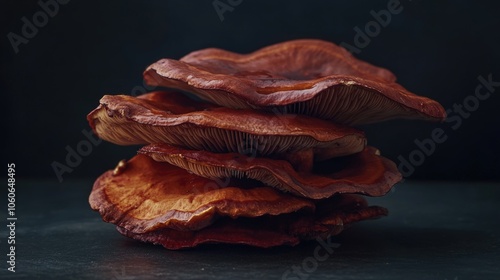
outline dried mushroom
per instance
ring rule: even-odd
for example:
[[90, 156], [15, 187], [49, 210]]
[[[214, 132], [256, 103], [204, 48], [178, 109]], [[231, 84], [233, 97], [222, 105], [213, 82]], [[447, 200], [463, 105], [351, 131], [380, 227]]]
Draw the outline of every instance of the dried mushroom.
[[118, 231], [124, 235], [141, 241], [161, 245], [168, 249], [175, 249], [190, 248], [206, 243], [219, 243], [242, 244], [265, 248], [282, 245], [296, 245], [302, 240], [308, 240], [316, 238], [326, 238], [333, 235], [337, 235], [352, 224], [359, 221], [376, 218], [387, 215], [387, 209], [376, 206], [367, 206], [366, 202], [362, 197], [354, 195], [340, 195], [326, 201], [331, 207], [313, 214], [309, 213], [304, 214], [298, 213], [285, 214], [277, 216], [264, 216], [256, 218], [220, 219], [208, 227], [195, 231], [183, 231], [167, 228], [163, 228], [140, 234], [135, 233], [117, 226]]
[[124, 235], [140, 240], [160, 244], [169, 249], [177, 249], [195, 246], [202, 243], [231, 243], [244, 244], [262, 247], [268, 247], [286, 244], [295, 245], [302, 239], [338, 234], [349, 224], [362, 220], [375, 218], [388, 214], [386, 209], [374, 206], [368, 207], [364, 198], [352, 195], [340, 195], [316, 204], [312, 200], [303, 199], [279, 192], [269, 187], [253, 186], [248, 182], [241, 182], [236, 186], [231, 185], [223, 187], [212, 181], [189, 173], [170, 164], [157, 162], [144, 155], [138, 155], [125, 163], [121, 162], [118, 169], [108, 171], [98, 178], [94, 185], [89, 201], [93, 209], [99, 211], [104, 220], [117, 225], [117, 230]]
[[121, 161], [114, 170], [107, 171], [96, 180], [89, 198], [90, 207], [100, 213], [104, 221], [113, 223], [121, 234], [138, 240], [162, 245], [169, 249], [189, 248], [206, 243], [245, 244], [264, 248], [281, 245], [296, 245], [302, 240], [326, 237], [337, 234], [354, 222], [388, 215], [385, 208], [367, 205], [366, 200], [358, 195], [382, 196], [402, 178], [393, 162], [381, 156], [377, 149], [366, 145], [366, 139], [362, 131], [348, 126], [399, 118], [439, 121], [445, 119], [445, 110], [436, 101], [413, 94], [397, 83], [394, 75], [389, 71], [356, 59], [343, 48], [321, 40], [296, 40], [269, 46], [249, 54], [238, 54], [218, 49], [207, 49], [194, 52], [179, 60], [163, 59], [149, 66], [143, 75], [149, 85], [180, 89], [212, 103], [193, 100], [180, 92], [157, 91], [136, 97], [121, 95], [106, 95], [100, 101], [100, 105], [87, 116], [90, 126], [100, 138], [121, 145], [145, 145], [130, 161]]
[[244, 217], [256, 217], [266, 215], [276, 215], [295, 212], [301, 210], [313, 210], [316, 205], [311, 201], [280, 192], [272, 188], [263, 186], [254, 186], [242, 183], [238, 185], [221, 186], [214, 181], [191, 174], [185, 170], [166, 163], [157, 162], [145, 155], [137, 155], [126, 163], [124, 167], [118, 172], [109, 171], [100, 176], [95, 182], [89, 199], [92, 209], [99, 211], [104, 220], [134, 233], [140, 234], [160, 228], [168, 228], [178, 230], [196, 230], [206, 227], [220, 216], [226, 216], [231, 218]]
[[316, 199], [327, 198], [339, 193], [358, 193], [373, 196], [382, 196], [396, 183], [401, 180], [401, 175], [393, 162], [380, 156], [378, 150], [372, 147], [367, 147], [364, 151], [351, 155], [315, 163], [311, 170], [297, 172], [288, 161], [268, 158], [257, 158], [235, 153], [219, 154], [203, 151], [188, 150], [164, 144], [151, 144], [140, 149], [139, 153], [145, 154], [160, 162], [166, 162], [180, 167], [200, 176], [213, 179], [234, 177], [255, 179], [275, 188], [301, 196]]
[[162, 59], [148, 67], [143, 76], [149, 85], [181, 89], [197, 95], [202, 98], [226, 107], [277, 110], [288, 113], [309, 115], [314, 117], [331, 120], [337, 123], [354, 125], [371, 123], [390, 119], [399, 118], [441, 121], [445, 119], [445, 111], [437, 101], [411, 93], [396, 82], [396, 77], [389, 71], [356, 59], [345, 49], [334, 44], [319, 40], [294, 40], [266, 47], [249, 54], [240, 54], [213, 48], [196, 51], [185, 56], [179, 60], [169, 59]]
[[308, 117], [284, 114], [277, 114], [247, 110], [236, 110], [194, 101], [176, 92], [154, 92], [137, 97], [122, 95], [106, 95], [101, 99], [99, 107], [90, 113], [87, 117], [91, 126], [99, 137], [116, 144], [123, 145], [162, 143], [187, 147], [193, 149], [217, 152], [224, 152], [255, 153], [261, 155], [288, 153], [304, 149], [314, 148], [321, 157], [329, 157], [346, 155], [362, 151], [366, 143], [364, 133], [356, 129]]

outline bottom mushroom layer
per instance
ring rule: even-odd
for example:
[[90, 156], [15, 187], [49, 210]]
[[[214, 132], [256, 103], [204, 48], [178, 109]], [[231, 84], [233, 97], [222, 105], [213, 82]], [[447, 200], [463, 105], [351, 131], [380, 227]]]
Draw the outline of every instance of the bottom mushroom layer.
[[126, 236], [142, 241], [160, 244], [169, 249], [178, 249], [192, 247], [205, 243], [220, 243], [245, 244], [260, 247], [269, 247], [281, 245], [295, 245], [304, 240], [338, 234], [347, 226], [358, 221], [379, 217], [387, 214], [387, 209], [375, 206], [369, 207], [365, 199], [358, 195], [348, 194], [335, 195], [327, 199], [313, 200], [282, 192], [252, 180], [242, 180], [230, 181], [226, 184], [189, 173], [185, 170], [166, 163], [157, 162], [145, 155], [138, 155], [127, 162], [121, 162], [114, 171], [108, 171], [98, 178], [94, 185], [89, 201], [93, 209], [99, 211], [105, 221], [115, 224], [119, 232]]
[[366, 206], [365, 200], [357, 195], [339, 195], [335, 200], [344, 205], [328, 213], [305, 214], [297, 213], [275, 216], [266, 216], [255, 218], [240, 218], [236, 219], [224, 218], [207, 227], [197, 231], [182, 231], [165, 228], [141, 234], [134, 233], [118, 226], [117, 229], [121, 234], [134, 239], [163, 246], [168, 249], [174, 250], [194, 247], [203, 244], [217, 243], [236, 244], [241, 244], [264, 248], [283, 245], [296, 245], [302, 240], [308, 240], [316, 238], [326, 238], [332, 235], [337, 235], [354, 222], [376, 218], [387, 214], [387, 209], [376, 206]]

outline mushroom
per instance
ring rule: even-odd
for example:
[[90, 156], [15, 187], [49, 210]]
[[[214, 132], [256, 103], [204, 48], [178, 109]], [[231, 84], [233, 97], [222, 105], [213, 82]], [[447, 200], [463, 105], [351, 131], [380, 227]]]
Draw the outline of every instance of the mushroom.
[[110, 170], [99, 177], [95, 183], [89, 199], [92, 209], [99, 211], [104, 221], [116, 224], [118, 232], [135, 239], [161, 244], [170, 249], [177, 249], [194, 246], [207, 242], [247, 244], [262, 247], [267, 247], [285, 244], [295, 245], [302, 239], [309, 239], [319, 236], [339, 233], [349, 224], [366, 219], [376, 218], [388, 214], [386, 209], [374, 206], [369, 207], [363, 198], [352, 195], [336, 196], [318, 203], [280, 192], [266, 186], [256, 186], [247, 181], [227, 186], [220, 186], [214, 181], [191, 174], [184, 170], [169, 164], [157, 162], [145, 155], [137, 155], [127, 162], [121, 161], [115, 170]]
[[99, 106], [86, 117], [99, 138], [121, 145], [144, 145], [133, 159], [120, 161], [114, 170], [107, 171], [95, 181], [89, 200], [92, 209], [99, 211], [104, 221], [113, 223], [121, 234], [138, 240], [160, 244], [169, 249], [180, 249], [206, 243], [231, 243], [265, 247], [296, 244], [303, 240], [337, 234], [354, 222], [386, 215], [387, 209], [370, 205], [359, 195], [382, 196], [402, 178], [394, 163], [381, 156], [377, 149], [367, 146], [364, 132], [348, 126], [399, 118], [443, 121], [446, 113], [437, 101], [413, 94], [397, 83], [394, 75], [389, 71], [356, 59], [343, 48], [321, 40], [296, 40], [270, 46], [249, 54], [243, 55], [217, 49], [207, 49], [194, 52], [179, 60], [163, 59], [149, 66], [143, 75], [149, 85], [168, 87], [187, 91], [208, 102], [196, 101], [178, 92], [157, 91], [136, 97], [121, 95], [102, 97]]
[[198, 230], [211, 224], [218, 218], [222, 216], [231, 218], [246, 217], [252, 218], [267, 215], [278, 215], [300, 211], [314, 211], [315, 205], [312, 201], [283, 193], [261, 184], [256, 186], [249, 183], [231, 183], [226, 186], [222, 186], [215, 181], [197, 176], [170, 164], [158, 162], [145, 155], [137, 155], [130, 160], [123, 164], [119, 172], [109, 171], [100, 176], [94, 184], [89, 200], [92, 209], [99, 211], [104, 221], [112, 223], [132, 233], [141, 234], [162, 228], [166, 228], [183, 231]]
[[262, 109], [294, 114], [303, 114], [344, 124], [354, 125], [370, 123], [397, 118], [443, 121], [445, 117], [445, 110], [437, 101], [411, 93], [396, 82], [396, 78], [390, 71], [372, 65], [354, 58], [347, 50], [332, 43], [319, 40], [294, 40], [266, 47], [249, 54], [240, 54], [212, 48], [192, 52], [179, 60], [169, 59], [162, 59], [148, 67], [144, 73], [144, 78], [148, 85], [181, 89], [192, 93], [204, 99], [225, 107]]
[[125, 236], [142, 241], [161, 245], [168, 249], [174, 250], [194, 247], [206, 243], [219, 243], [242, 244], [265, 248], [283, 245], [296, 245], [302, 240], [308, 240], [318, 238], [326, 238], [333, 235], [337, 235], [352, 224], [359, 221], [376, 218], [387, 215], [387, 209], [376, 206], [367, 206], [366, 200], [356, 195], [339, 195], [323, 202], [332, 206], [325, 209], [320, 209], [315, 213], [293, 213], [276, 216], [263, 216], [255, 218], [220, 219], [209, 226], [196, 231], [184, 231], [167, 228], [161, 228], [145, 233], [135, 233], [124, 228], [117, 226], [117, 230]]
[[[292, 153], [313, 148], [318, 160], [361, 152], [366, 143], [363, 131], [313, 118], [288, 114], [276, 114], [251, 110], [237, 110], [195, 101], [177, 92], [154, 92], [137, 97], [122, 95], [107, 95], [102, 98], [99, 106], [88, 115], [88, 121], [99, 137], [116, 144], [127, 145], [157, 143], [165, 143], [200, 150], [216, 152], [236, 152], [244, 154], [263, 155], [282, 154], [291, 160]], [[311, 158], [298, 157], [296, 161], [299, 166]]]
[[197, 151], [189, 150], [164, 144], [151, 144], [140, 149], [139, 153], [147, 155], [160, 162], [166, 162], [180, 167], [200, 176], [213, 179], [234, 177], [255, 179], [265, 184], [296, 195], [314, 199], [327, 198], [339, 193], [358, 193], [373, 196], [381, 196], [388, 192], [393, 185], [401, 180], [401, 175], [393, 162], [379, 155], [379, 151], [372, 147], [368, 147], [362, 152], [321, 162], [316, 163], [311, 170], [296, 171], [288, 161], [268, 158], [256, 158], [234, 153], [219, 154], [206, 151]]

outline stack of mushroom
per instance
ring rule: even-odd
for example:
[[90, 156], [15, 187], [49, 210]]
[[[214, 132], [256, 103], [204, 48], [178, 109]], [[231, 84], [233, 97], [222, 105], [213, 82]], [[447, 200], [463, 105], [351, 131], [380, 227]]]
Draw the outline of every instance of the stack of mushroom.
[[[395, 82], [395, 76], [389, 71], [355, 59], [346, 50], [331, 43], [317, 40], [299, 40], [276, 44], [246, 55], [242, 55], [218, 49], [205, 49], [191, 53], [179, 60], [163, 59], [149, 66], [143, 75], [148, 85], [165, 87], [179, 91], [158, 91], [134, 97], [124, 95], [104, 96], [97, 108], [88, 115], [89, 124], [100, 138], [121, 145], [144, 145], [136, 156], [100, 176], [95, 183], [89, 199], [92, 209], [99, 211], [105, 221], [115, 224], [119, 232], [128, 237], [174, 249], [192, 247], [204, 243], [234, 243], [265, 247], [296, 244], [300, 241], [337, 234], [353, 222], [387, 215], [387, 209], [368, 205], [361, 195], [382, 196], [402, 178], [394, 163], [381, 156], [377, 149], [366, 145], [364, 133], [352, 126], [396, 118], [444, 120], [444, 110], [437, 102], [411, 93]], [[196, 101], [180, 92], [185, 91], [205, 101]]]

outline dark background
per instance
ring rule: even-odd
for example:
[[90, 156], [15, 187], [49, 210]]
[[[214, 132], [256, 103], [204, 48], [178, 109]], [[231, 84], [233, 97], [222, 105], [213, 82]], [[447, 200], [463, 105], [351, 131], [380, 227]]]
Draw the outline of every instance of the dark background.
[[[163, 57], [178, 58], [194, 50], [210, 47], [218, 47], [237, 52], [247, 53], [267, 45], [298, 38], [317, 38], [334, 42], [354, 44], [355, 26], [362, 28], [374, 18], [369, 12], [386, 9], [388, 1], [264, 1], [246, 0], [223, 14], [224, 20], [220, 20], [211, 1], [74, 1], [59, 6], [59, 12], [15, 53], [6, 35], [11, 32], [21, 35], [24, 16], [32, 22], [33, 15], [41, 9], [36, 1], [5, 1], [0, 9], [1, 61], [0, 88], [3, 106], [2, 131], [2, 160], [16, 163], [17, 177], [57, 179], [51, 165], [55, 161], [65, 164], [66, 147], [76, 148], [85, 137], [81, 131], [88, 128], [85, 115], [96, 107], [103, 94], [128, 94], [143, 87], [142, 71], [150, 64]], [[400, 83], [411, 91], [437, 100], [447, 109], [462, 103], [467, 96], [473, 95], [480, 75], [487, 77], [490, 73], [495, 81], [500, 81], [500, 5], [493, 1], [434, 1], [400, 0], [404, 11], [392, 17], [387, 27], [382, 27], [380, 33], [356, 56], [373, 64], [387, 68], [396, 74]], [[398, 156], [407, 157], [416, 147], [414, 140], [430, 137], [433, 129], [442, 128], [448, 137], [415, 171], [409, 178], [431, 180], [500, 180], [500, 148], [499, 88], [455, 130], [447, 123], [429, 123], [414, 121], [390, 121], [365, 127], [370, 144], [379, 147], [384, 155], [399, 163]], [[102, 142], [69, 173], [64, 174], [63, 178], [92, 178], [113, 167], [120, 159], [132, 157], [138, 147], [122, 147]]]

